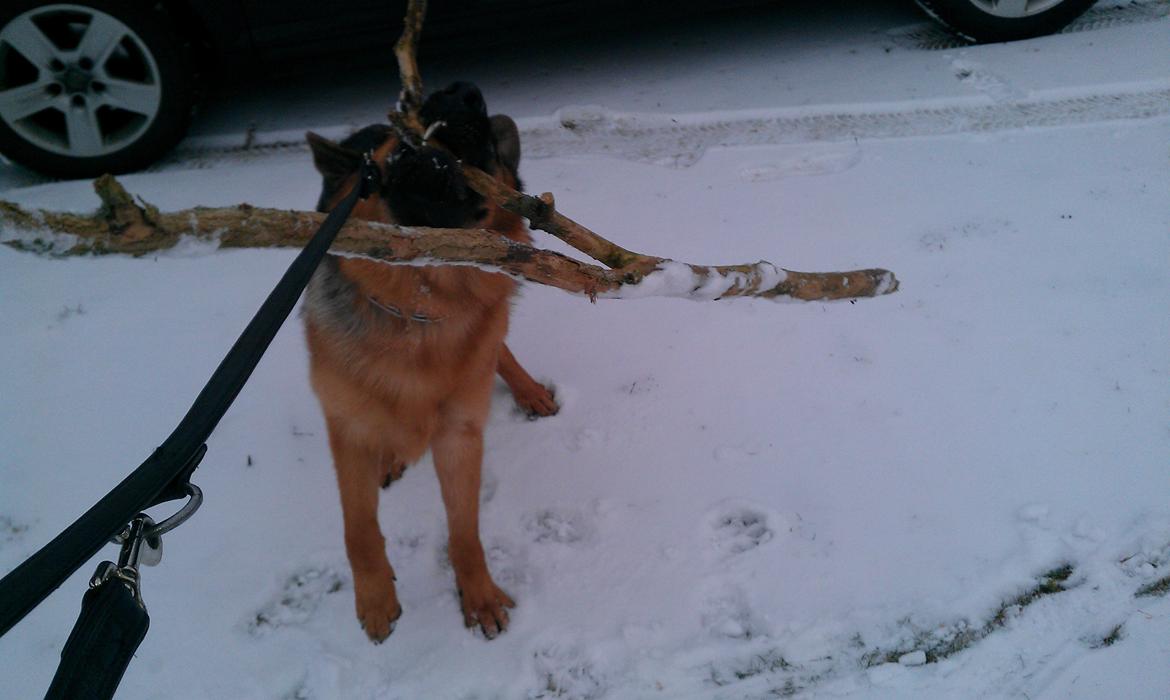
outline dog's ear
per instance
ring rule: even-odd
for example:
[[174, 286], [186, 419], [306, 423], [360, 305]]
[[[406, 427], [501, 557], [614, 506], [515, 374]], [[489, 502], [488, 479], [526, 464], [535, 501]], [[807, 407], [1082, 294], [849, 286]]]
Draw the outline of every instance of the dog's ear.
[[306, 134], [306, 138], [311, 150], [315, 167], [327, 183], [337, 182], [358, 170], [362, 160], [362, 154], [344, 147], [325, 138], [309, 130]]
[[520, 138], [517, 125], [511, 118], [505, 115], [492, 115], [490, 121], [493, 135], [496, 141], [497, 155], [501, 164], [517, 177], [521, 154]]

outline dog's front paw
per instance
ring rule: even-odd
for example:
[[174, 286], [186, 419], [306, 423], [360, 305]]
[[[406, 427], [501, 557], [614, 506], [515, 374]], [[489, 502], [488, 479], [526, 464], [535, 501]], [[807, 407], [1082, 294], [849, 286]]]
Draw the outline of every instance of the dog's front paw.
[[403, 611], [398, 601], [392, 572], [385, 575], [355, 576], [354, 584], [356, 612], [360, 625], [373, 643], [380, 644], [393, 632], [397, 621]]
[[505, 630], [509, 623], [507, 608], [514, 608], [516, 603], [487, 576], [482, 581], [460, 587], [460, 599], [465, 625], [469, 628], [480, 628], [487, 639], [493, 639]]
[[553, 390], [535, 381], [513, 389], [513, 397], [518, 407], [531, 419], [556, 415], [559, 409]]
[[465, 227], [473, 223], [482, 207], [482, 198], [467, 185], [458, 161], [448, 153], [432, 147], [414, 148], [403, 144], [395, 152], [386, 169], [386, 198], [395, 219], [401, 225], [453, 228]]

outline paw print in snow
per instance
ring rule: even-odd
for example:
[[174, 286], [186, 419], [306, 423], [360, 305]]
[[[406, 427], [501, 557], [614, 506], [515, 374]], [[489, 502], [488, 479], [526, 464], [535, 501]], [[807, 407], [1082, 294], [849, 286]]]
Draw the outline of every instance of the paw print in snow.
[[768, 515], [762, 511], [747, 506], [721, 510], [711, 518], [711, 524], [714, 535], [714, 548], [725, 556], [737, 556], [752, 550], [773, 539], [773, 532], [768, 523]]
[[751, 610], [742, 591], [732, 586], [726, 586], [713, 591], [704, 601], [700, 620], [704, 629], [715, 637], [750, 640], [765, 633], [764, 625]]
[[527, 696], [531, 700], [556, 698], [578, 700], [592, 700], [603, 697], [608, 691], [607, 680], [579, 646], [555, 644], [536, 651], [533, 655], [538, 687]]
[[533, 541], [537, 543], [545, 543], [549, 542], [573, 546], [582, 544], [589, 539], [592, 529], [586, 517], [581, 513], [548, 509], [531, 514], [524, 518], [524, 527], [533, 537]]
[[328, 567], [307, 567], [289, 577], [280, 595], [256, 614], [247, 624], [248, 630], [251, 634], [258, 636], [279, 627], [301, 624], [309, 620], [316, 611], [325, 596], [344, 590], [348, 583], [340, 574]]
[[396, 557], [409, 559], [414, 557], [427, 543], [428, 539], [425, 533], [412, 532], [395, 536], [391, 554], [392, 559]]
[[568, 450], [572, 452], [586, 451], [603, 444], [606, 440], [606, 436], [604, 432], [600, 430], [592, 428], [582, 428], [569, 435], [565, 436], [565, 444]]
[[12, 543], [20, 541], [28, 530], [29, 526], [25, 524], [18, 522], [7, 516], [0, 516], [0, 541], [7, 543]]
[[497, 584], [514, 595], [518, 589], [525, 589], [532, 581], [532, 575], [527, 560], [526, 551], [504, 540], [493, 540], [485, 543], [485, 556], [490, 569]]

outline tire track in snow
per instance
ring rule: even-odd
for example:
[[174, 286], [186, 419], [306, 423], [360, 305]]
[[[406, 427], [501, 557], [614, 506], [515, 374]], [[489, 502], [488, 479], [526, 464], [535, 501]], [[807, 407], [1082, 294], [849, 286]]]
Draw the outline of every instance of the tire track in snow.
[[731, 113], [720, 118], [707, 115], [646, 115], [586, 112], [582, 119], [580, 110], [566, 109], [559, 113], [559, 123], [540, 125], [525, 131], [527, 153], [532, 157], [602, 154], [667, 165], [686, 166], [694, 163], [707, 148], [946, 135], [1139, 119], [1170, 115], [1170, 86], [1146, 91], [1099, 93], [1058, 97], [989, 101], [982, 97], [955, 100], [867, 106], [844, 110], [795, 108], [761, 113]]
[[[686, 167], [697, 161], [708, 148], [846, 141], [980, 133], [1028, 128], [1063, 126], [1170, 116], [1170, 85], [1160, 84], [1128, 90], [1035, 96], [1021, 99], [1004, 99], [1007, 95], [997, 93], [998, 100], [979, 97], [859, 106], [852, 108], [785, 108], [773, 110], [681, 115], [618, 113], [598, 107], [566, 107], [553, 118], [523, 119], [522, 132], [527, 158], [581, 155], [604, 155], [675, 167]], [[308, 151], [301, 131], [257, 134], [248, 148], [225, 145], [225, 137], [189, 139], [167, 158], [148, 170], [152, 171], [211, 167], [226, 161], [254, 161]], [[343, 126], [317, 130], [335, 136], [344, 135], [348, 130]]]

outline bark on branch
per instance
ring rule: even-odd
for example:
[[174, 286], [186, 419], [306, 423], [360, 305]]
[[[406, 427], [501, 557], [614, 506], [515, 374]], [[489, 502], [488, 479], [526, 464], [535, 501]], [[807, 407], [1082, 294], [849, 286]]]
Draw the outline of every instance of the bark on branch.
[[[659, 260], [654, 270], [607, 269], [576, 260], [557, 253], [520, 244], [488, 231], [402, 227], [350, 219], [341, 230], [331, 250], [394, 263], [421, 264], [473, 264], [588, 297], [672, 296], [703, 300], [736, 296], [789, 297], [805, 300], [853, 298], [888, 293], [897, 282], [883, 270], [863, 270], [839, 273], [805, 273], [782, 270], [769, 263], [708, 267]], [[114, 178], [105, 175], [94, 182], [103, 206], [91, 215], [24, 210], [16, 204], [0, 201], [0, 242], [17, 249], [55, 256], [118, 254], [140, 255], [172, 248], [185, 238], [207, 241], [223, 248], [303, 247], [325, 217], [318, 213], [258, 208], [246, 204], [223, 208], [198, 208], [164, 213], [149, 204], [136, 202]]]
[[414, 120], [410, 126], [416, 129], [421, 128], [417, 118], [418, 111], [422, 104], [423, 92], [422, 84], [417, 64], [417, 48], [426, 14], [427, 0], [411, 0], [408, 5], [404, 19], [403, 32], [394, 48], [396, 59], [400, 68], [401, 88], [398, 103], [398, 111]]

